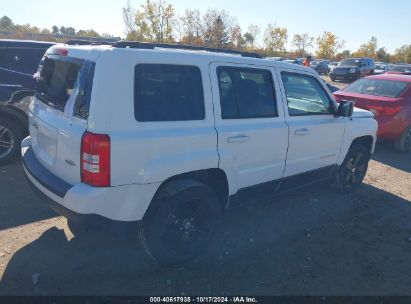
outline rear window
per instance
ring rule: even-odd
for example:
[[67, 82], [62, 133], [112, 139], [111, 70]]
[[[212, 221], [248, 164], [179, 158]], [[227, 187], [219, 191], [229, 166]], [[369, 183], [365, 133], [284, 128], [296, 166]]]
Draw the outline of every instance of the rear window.
[[408, 84], [407, 82], [394, 81], [390, 80], [370, 79], [361, 79], [345, 88], [344, 91], [353, 93], [357, 93], [369, 95], [373, 95], [386, 97], [395, 98], [399, 97], [404, 91], [407, 88]]
[[37, 82], [36, 97], [46, 104], [62, 111], [63, 111], [66, 104], [72, 93], [79, 73], [82, 66], [82, 61], [66, 58], [63, 60], [56, 58], [45, 57], [41, 63], [37, 74], [36, 75]]
[[204, 98], [201, 74], [200, 69], [194, 66], [155, 64], [140, 64], [135, 67], [135, 117], [137, 121], [145, 122], [166, 121], [178, 121], [201, 120], [205, 118]]
[[389, 70], [392, 71], [404, 73], [411, 73], [411, 65], [402, 65], [404, 66], [398, 65], [395, 65], [391, 66]]
[[360, 66], [360, 60], [358, 59], [344, 59], [344, 60], [340, 62], [339, 66], [351, 66], [356, 67]]

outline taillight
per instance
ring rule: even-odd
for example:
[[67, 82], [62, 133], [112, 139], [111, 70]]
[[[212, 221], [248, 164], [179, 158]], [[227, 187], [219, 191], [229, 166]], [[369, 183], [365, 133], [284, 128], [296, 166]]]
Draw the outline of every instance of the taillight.
[[62, 48], [53, 48], [52, 51], [52, 55], [65, 56], [69, 55], [68, 54], [68, 49]]
[[96, 134], [89, 132], [85, 132], [82, 137], [81, 148], [81, 178], [82, 182], [96, 187], [110, 187], [110, 138], [108, 135], [100, 134]]
[[389, 105], [384, 106], [380, 106], [368, 105], [365, 107], [372, 112], [377, 116], [393, 116], [400, 112], [402, 108], [403, 107], [398, 105], [392, 106], [387, 106]]

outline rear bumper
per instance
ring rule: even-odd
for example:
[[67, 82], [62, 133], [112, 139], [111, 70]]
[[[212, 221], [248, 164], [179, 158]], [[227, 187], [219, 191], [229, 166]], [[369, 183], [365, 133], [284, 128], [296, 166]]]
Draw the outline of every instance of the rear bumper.
[[392, 141], [396, 141], [400, 139], [406, 129], [409, 125], [410, 122], [405, 121], [401, 119], [396, 119], [393, 117], [377, 116], [376, 119], [378, 122], [379, 127], [378, 130], [378, 138], [381, 139]]
[[94, 187], [81, 183], [72, 186], [54, 175], [41, 165], [32, 150], [29, 136], [22, 143], [23, 168], [30, 183], [41, 195], [46, 203], [57, 213], [74, 221], [103, 221], [107, 220], [114, 221], [129, 222], [138, 221], [142, 219], [155, 193], [160, 185], [160, 183], [148, 184], [138, 184], [101, 188]]
[[330, 78], [331, 77], [337, 80], [352, 80], [356, 78], [356, 74], [349, 73], [345, 74], [337, 74], [333, 72], [331, 72], [330, 74]]

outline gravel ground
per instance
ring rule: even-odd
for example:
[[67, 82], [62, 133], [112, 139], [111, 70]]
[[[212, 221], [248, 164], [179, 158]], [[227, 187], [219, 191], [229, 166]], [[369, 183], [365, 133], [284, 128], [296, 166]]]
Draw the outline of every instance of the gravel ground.
[[230, 210], [219, 228], [219, 233], [207, 251], [198, 259], [182, 267], [163, 269], [156, 266], [145, 254], [138, 244], [117, 235], [109, 236], [91, 232], [74, 238], [64, 218], [58, 217], [41, 202], [28, 186], [19, 162], [0, 168], [0, 295], [180, 295], [184, 294], [219, 295], [411, 295], [411, 265], [410, 261], [411, 239], [411, 156], [394, 152], [390, 146], [379, 144], [364, 184], [355, 194], [340, 195], [325, 185], [317, 185], [250, 206]]

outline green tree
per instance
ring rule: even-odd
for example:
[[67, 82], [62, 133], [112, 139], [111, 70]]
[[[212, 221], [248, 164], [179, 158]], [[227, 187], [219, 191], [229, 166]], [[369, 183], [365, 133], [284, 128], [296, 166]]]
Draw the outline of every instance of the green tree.
[[351, 55], [352, 55], [350, 50], [345, 50], [341, 52], [336, 54], [333, 58], [334, 59], [338, 61], [340, 61], [344, 59], [345, 58], [351, 57]]
[[76, 36], [85, 37], [100, 37], [99, 33], [92, 29], [87, 29], [89, 30], [79, 30], [76, 35]]
[[321, 36], [317, 37], [316, 42], [317, 47], [316, 56], [319, 58], [330, 59], [334, 58], [338, 51], [339, 50], [343, 48], [345, 44], [344, 40], [340, 40], [340, 38], [334, 34], [330, 32], [326, 31]]
[[376, 58], [378, 61], [385, 62], [390, 62], [390, 57], [391, 57], [389, 53], [388, 53], [386, 48], [384, 47], [382, 47], [378, 49], [376, 53]]
[[395, 59], [397, 62], [410, 63], [411, 63], [411, 44], [409, 45], [404, 45], [402, 46], [398, 49], [396, 49], [395, 54]]
[[286, 50], [285, 46], [288, 40], [288, 30], [285, 28], [278, 27], [274, 25], [270, 24], [266, 27], [265, 33], [265, 37], [264, 39], [265, 45], [269, 53], [276, 55], [278, 54], [282, 54], [286, 52]]
[[12, 21], [9, 17], [5, 16], [4, 15], [1, 19], [0, 17], [0, 30], [3, 31], [12, 31], [14, 27], [14, 25]]
[[163, 0], [152, 1], [150, 0], [146, 0], [146, 3], [141, 6], [140, 10], [137, 10], [135, 18], [136, 32], [136, 36], [146, 41], [165, 43], [174, 41], [173, 32], [173, 26], [176, 22], [174, 9], [173, 5], [167, 3]]
[[56, 35], [60, 34], [59, 28], [55, 25], [52, 27], [52, 34]]
[[[208, 10], [202, 19], [203, 36], [204, 44], [209, 47], [214, 47], [221, 48], [228, 47], [233, 44], [232, 38], [238, 37], [238, 28], [234, 29], [237, 25], [232, 17], [224, 10], [220, 11], [216, 10]], [[233, 34], [236, 30], [237, 32]]]
[[247, 32], [243, 35], [245, 44], [248, 48], [253, 48], [255, 42], [255, 38], [250, 32]]

